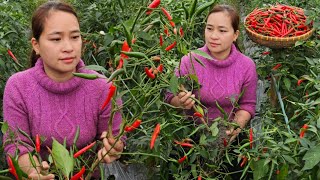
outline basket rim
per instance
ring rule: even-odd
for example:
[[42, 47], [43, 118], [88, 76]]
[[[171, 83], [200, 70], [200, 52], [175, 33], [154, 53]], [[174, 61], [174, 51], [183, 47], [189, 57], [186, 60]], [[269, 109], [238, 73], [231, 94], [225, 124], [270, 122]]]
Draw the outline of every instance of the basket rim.
[[246, 30], [246, 31], [259, 38], [264, 40], [279, 41], [293, 41], [302, 39], [307, 37], [315, 31], [315, 28], [313, 27], [307, 32], [304, 34], [298, 36], [290, 37], [275, 37], [262, 35], [253, 31], [246, 26], [246, 22], [247, 18], [252, 12], [248, 14], [245, 18], [243, 23]]

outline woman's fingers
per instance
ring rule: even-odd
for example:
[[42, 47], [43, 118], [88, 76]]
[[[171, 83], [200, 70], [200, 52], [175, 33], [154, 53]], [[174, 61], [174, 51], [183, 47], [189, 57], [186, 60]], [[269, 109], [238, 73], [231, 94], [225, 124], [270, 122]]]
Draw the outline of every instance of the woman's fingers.
[[28, 176], [29, 179], [33, 179], [48, 180], [54, 180], [55, 176], [52, 174], [45, 175], [39, 174], [35, 171], [35, 172], [30, 173]]
[[192, 98], [196, 98], [195, 97], [194, 93], [193, 95], [192, 92], [181, 92], [178, 94], [179, 100], [179, 101], [182, 107], [186, 109], [191, 109], [195, 102]]

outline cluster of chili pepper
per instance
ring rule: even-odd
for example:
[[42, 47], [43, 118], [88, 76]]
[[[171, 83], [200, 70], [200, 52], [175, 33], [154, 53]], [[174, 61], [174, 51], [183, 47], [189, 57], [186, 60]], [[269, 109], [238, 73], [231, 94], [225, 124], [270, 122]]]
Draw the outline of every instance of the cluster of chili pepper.
[[303, 9], [297, 7], [277, 4], [278, 5], [271, 6], [267, 8], [256, 9], [247, 16], [245, 24], [249, 29], [259, 34], [267, 36], [278, 37], [290, 37], [302, 35], [311, 30], [312, 24], [307, 25], [306, 22], [307, 17], [305, 15]]
[[163, 71], [163, 64], [160, 64], [156, 69], [145, 67], [145, 72], [147, 76], [151, 79], [155, 79], [156, 75], [160, 72], [161, 74]]
[[[128, 57], [126, 54], [122, 53], [121, 52], [120, 57], [119, 63], [116, 69], [121, 69], [123, 67], [124, 59], [127, 59]], [[131, 49], [127, 41], [124, 41], [122, 46], [121, 51], [126, 52], [131, 52]], [[135, 43], [136, 39], [135, 38], [131, 40], [132, 44]]]
[[142, 121], [139, 119], [135, 120], [132, 124], [133, 125], [127, 126], [126, 126], [124, 130], [127, 132], [131, 132], [140, 126], [140, 125]]
[[300, 134], [300, 138], [303, 138], [305, 134], [306, 130], [307, 132], [308, 127], [307, 123], [306, 125], [305, 123], [301, 129]]
[[96, 141], [95, 141], [90, 144], [86, 146], [77, 152], [75, 153], [73, 157], [76, 158], [78, 157], [93, 147], [96, 143]]
[[154, 129], [153, 135], [152, 135], [150, 143], [150, 149], [153, 149], [155, 142], [160, 132], [160, 124], [158, 123]]

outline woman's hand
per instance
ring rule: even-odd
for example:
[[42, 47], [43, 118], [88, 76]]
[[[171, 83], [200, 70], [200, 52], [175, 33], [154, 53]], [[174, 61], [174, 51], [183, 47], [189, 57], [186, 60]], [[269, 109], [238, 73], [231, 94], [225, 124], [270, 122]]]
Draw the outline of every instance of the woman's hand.
[[182, 108], [185, 109], [191, 109], [195, 102], [193, 99], [194, 97], [195, 99], [195, 95], [190, 92], [187, 92], [183, 91], [178, 94], [177, 99], [176, 101], [178, 102], [177, 105]]
[[30, 170], [28, 175], [28, 179], [32, 179], [47, 180], [54, 180], [55, 176], [52, 174], [48, 174], [50, 166], [49, 165], [46, 161], [43, 161], [42, 163], [42, 167], [39, 167], [37, 170], [35, 169]]
[[249, 121], [250, 121], [251, 117], [250, 113], [244, 110], [239, 110], [235, 113], [235, 117], [234, 122], [238, 124], [240, 128], [234, 129], [234, 127], [232, 127], [228, 130], [226, 132], [227, 135], [230, 136], [230, 142], [232, 142], [238, 135], [241, 131], [241, 129], [245, 127]]
[[104, 147], [98, 151], [98, 158], [100, 161], [102, 158], [105, 163], [111, 163], [116, 160], [120, 158], [121, 155], [119, 155], [123, 152], [124, 144], [121, 140], [116, 141], [113, 137], [106, 137], [107, 133], [108, 132], [103, 132], [101, 136], [103, 139], [103, 141]]
[[241, 129], [240, 128], [234, 129], [234, 127], [232, 127], [228, 130], [226, 130], [226, 134], [229, 136], [231, 136], [229, 142], [233, 142], [233, 141], [238, 135], [241, 131]]

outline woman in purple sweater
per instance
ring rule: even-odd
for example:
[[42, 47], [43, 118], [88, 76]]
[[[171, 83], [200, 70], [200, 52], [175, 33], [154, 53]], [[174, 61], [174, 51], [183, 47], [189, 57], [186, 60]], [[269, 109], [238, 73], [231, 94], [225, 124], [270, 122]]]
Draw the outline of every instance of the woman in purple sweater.
[[[25, 132], [33, 139], [37, 134], [46, 139], [41, 145], [41, 151], [42, 159], [46, 159], [48, 154], [46, 146], [51, 147], [53, 137], [62, 144], [66, 138], [66, 146], [69, 147], [73, 144], [73, 140], [78, 126], [80, 127], [80, 131], [79, 138], [76, 144], [77, 148], [79, 149], [98, 139], [102, 139], [104, 147], [97, 152], [100, 159], [107, 152], [116, 141], [110, 136], [106, 137], [106, 132], [112, 108], [110, 103], [103, 109], [101, 109], [102, 105], [108, 94], [110, 85], [104, 79], [88, 80], [72, 76], [73, 72], [90, 73], [96, 73], [93, 71], [84, 69], [84, 62], [80, 59], [81, 53], [82, 43], [78, 18], [76, 13], [70, 5], [58, 2], [49, 2], [42, 5], [34, 12], [32, 20], [32, 27], [33, 37], [31, 41], [33, 49], [32, 60], [32, 66], [30, 69], [14, 74], [7, 82], [5, 89], [3, 101], [4, 119], [15, 132], [19, 128]], [[33, 151], [30, 140], [18, 133], [17, 141], [22, 141], [27, 145], [22, 145], [5, 142], [10, 139], [7, 134], [4, 138], [5, 146], [5, 152], [12, 155], [19, 149], [19, 154], [18, 162], [21, 168], [28, 174], [30, 179], [54, 179], [54, 174], [45, 175], [36, 173], [50, 168], [47, 162], [41, 162], [34, 156], [33, 158], [38, 165], [41, 163], [44, 169], [34, 169], [29, 159], [27, 152]], [[117, 141], [114, 147], [109, 154], [104, 157], [104, 162], [110, 163], [119, 158], [124, 146], [122, 141]], [[122, 121], [120, 112], [116, 112], [113, 118], [113, 135], [117, 135]], [[117, 100], [117, 105], [121, 105], [121, 100]]]
[[[185, 76], [189, 74], [196, 74], [201, 88], [192, 92], [181, 91], [177, 96], [170, 94], [165, 99], [172, 105], [186, 109], [189, 113], [195, 103], [194, 98], [199, 99], [202, 104], [207, 107], [208, 112], [207, 117], [209, 117], [209, 123], [218, 117], [224, 117], [216, 106], [216, 102], [221, 106], [228, 115], [230, 114], [230, 121], [232, 120], [242, 128], [244, 128], [251, 118], [255, 115], [257, 76], [255, 65], [253, 61], [248, 57], [242, 54], [237, 48], [236, 41], [239, 35], [239, 16], [235, 10], [229, 6], [225, 5], [216, 5], [210, 12], [207, 18], [205, 30], [205, 44], [200, 50], [211, 56], [213, 60], [210, 60], [195, 54], [191, 55], [193, 57], [190, 61], [190, 54], [182, 57], [181, 65], [176, 71], [176, 76]], [[231, 142], [240, 133], [241, 129], [230, 129], [225, 132], [229, 135]], [[238, 102], [239, 108], [235, 109], [230, 98], [239, 96], [244, 91]], [[204, 65], [199, 64], [194, 57], [200, 60]]]

